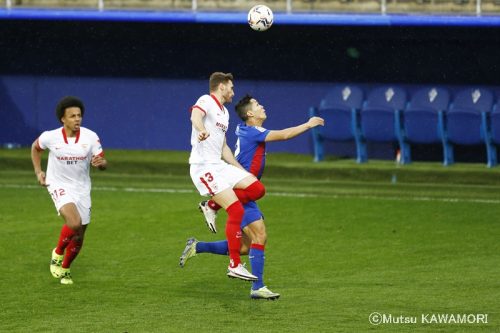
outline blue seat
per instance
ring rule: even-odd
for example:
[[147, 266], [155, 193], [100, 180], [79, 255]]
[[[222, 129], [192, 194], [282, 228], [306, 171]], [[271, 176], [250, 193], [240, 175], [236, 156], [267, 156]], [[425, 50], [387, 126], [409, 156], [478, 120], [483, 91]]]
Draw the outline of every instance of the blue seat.
[[496, 146], [500, 146], [500, 109], [497, 103], [494, 107], [492, 112], [490, 116], [490, 123], [491, 137], [491, 141], [493, 146], [494, 154], [492, 163], [491, 161], [491, 166], [493, 166], [497, 164], [496, 155]]
[[445, 88], [433, 87], [427, 87], [420, 89], [414, 93], [403, 115], [403, 124], [405, 141], [409, 143], [409, 150], [412, 143], [423, 144], [442, 143], [443, 147], [443, 164], [448, 165], [453, 162], [453, 157], [447, 155], [450, 151], [448, 142], [444, 126], [445, 113], [449, 106], [450, 98], [449, 92]]
[[490, 121], [491, 135], [492, 143], [496, 145], [500, 145], [500, 108], [496, 105], [495, 105], [490, 117]]
[[324, 147], [323, 149], [324, 140], [339, 141], [354, 141], [356, 144], [356, 159], [358, 163], [366, 162], [366, 150], [365, 145], [361, 137], [359, 127], [359, 111], [362, 105], [364, 95], [362, 89], [356, 86], [350, 85], [335, 85], [329, 92], [321, 102], [319, 108], [311, 107], [310, 112], [310, 116], [318, 116], [325, 119], [325, 123], [324, 127], [317, 127], [312, 129], [312, 133], [314, 148], [314, 159], [316, 162], [324, 159]]
[[[472, 145], [485, 144], [487, 156], [487, 166], [491, 167], [497, 164], [496, 149], [492, 141], [492, 137], [490, 129], [490, 114], [493, 106], [494, 100], [492, 92], [486, 89], [478, 88], [470, 88], [458, 92], [453, 101], [447, 114], [446, 124], [448, 140], [451, 144]], [[453, 145], [450, 145], [448, 155], [453, 157]]]
[[409, 145], [404, 142], [402, 127], [402, 112], [405, 108], [407, 100], [407, 96], [406, 92], [403, 88], [395, 86], [386, 86], [373, 89], [368, 95], [365, 103], [361, 111], [361, 132], [366, 141], [383, 142], [398, 142], [401, 155], [401, 163], [405, 164], [410, 162]]

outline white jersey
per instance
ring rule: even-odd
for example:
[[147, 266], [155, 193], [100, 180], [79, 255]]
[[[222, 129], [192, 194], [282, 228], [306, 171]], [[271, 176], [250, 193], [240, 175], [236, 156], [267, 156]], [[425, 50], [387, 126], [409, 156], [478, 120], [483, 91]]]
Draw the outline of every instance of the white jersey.
[[46, 174], [46, 183], [50, 185], [63, 185], [70, 188], [78, 193], [85, 194], [90, 194], [91, 184], [89, 172], [92, 156], [97, 155], [103, 156], [103, 151], [98, 137], [96, 133], [86, 128], [82, 127], [75, 137], [67, 137], [63, 127], [57, 129], [43, 132], [37, 140], [37, 148], [41, 150], [49, 149], [48, 163]]
[[192, 126], [191, 142], [192, 148], [189, 160], [189, 164], [221, 163], [222, 159], [222, 149], [229, 123], [229, 111], [218, 101], [214, 95], [202, 95], [191, 109], [197, 108], [206, 114], [203, 120], [205, 128], [211, 135], [206, 140], [199, 142], [198, 139], [198, 131]]

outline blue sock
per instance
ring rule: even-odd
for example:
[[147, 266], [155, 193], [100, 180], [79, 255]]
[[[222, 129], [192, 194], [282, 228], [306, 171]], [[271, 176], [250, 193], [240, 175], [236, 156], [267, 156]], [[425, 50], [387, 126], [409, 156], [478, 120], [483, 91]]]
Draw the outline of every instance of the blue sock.
[[225, 241], [209, 242], [198, 242], [196, 245], [196, 253], [209, 253], [223, 255], [228, 255], [228, 244], [226, 239]]
[[265, 259], [264, 252], [264, 248], [262, 245], [258, 246], [263, 248], [262, 249], [254, 248], [253, 244], [249, 252], [249, 259], [251, 266], [253, 275], [257, 276], [258, 280], [253, 282], [252, 286], [252, 290], [257, 290], [264, 286], [263, 280], [264, 264]]

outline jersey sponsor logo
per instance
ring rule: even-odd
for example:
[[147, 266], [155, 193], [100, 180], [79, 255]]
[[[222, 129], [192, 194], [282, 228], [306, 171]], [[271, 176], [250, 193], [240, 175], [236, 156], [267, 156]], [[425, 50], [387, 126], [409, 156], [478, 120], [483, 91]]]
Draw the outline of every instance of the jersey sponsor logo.
[[57, 159], [61, 161], [76, 161], [85, 160], [88, 158], [85, 156], [57, 156]]
[[216, 125], [218, 127], [225, 133], [227, 132], [228, 126], [225, 125], [221, 123], [217, 122]]
[[59, 161], [64, 162], [68, 165], [74, 165], [78, 164], [79, 161], [83, 161], [87, 159], [87, 157], [85, 156], [58, 156], [56, 157]]

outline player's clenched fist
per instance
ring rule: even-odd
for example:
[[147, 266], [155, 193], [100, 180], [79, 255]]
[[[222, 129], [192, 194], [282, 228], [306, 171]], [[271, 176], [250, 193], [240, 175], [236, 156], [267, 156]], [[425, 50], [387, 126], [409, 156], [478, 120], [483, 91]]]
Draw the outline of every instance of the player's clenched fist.
[[105, 169], [107, 165], [107, 162], [102, 156], [98, 155], [94, 155], [92, 158], [91, 163], [92, 166], [101, 169]]
[[199, 142], [206, 140], [210, 135], [211, 134], [207, 131], [205, 130], [198, 132], [198, 141], [201, 141]]
[[312, 128], [318, 126], [324, 126], [324, 119], [319, 117], [318, 117], [314, 116], [316, 117], [311, 117], [308, 122], [309, 127]]

